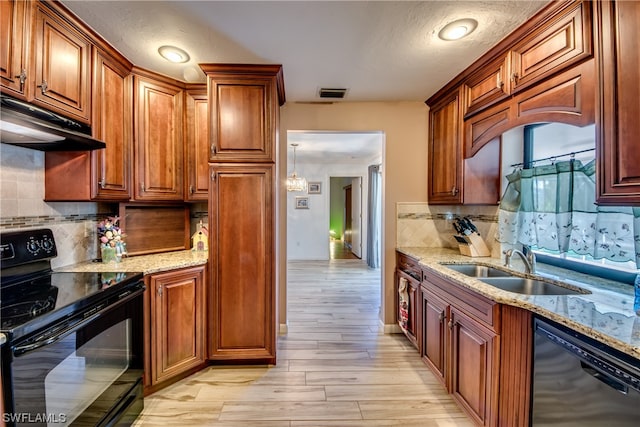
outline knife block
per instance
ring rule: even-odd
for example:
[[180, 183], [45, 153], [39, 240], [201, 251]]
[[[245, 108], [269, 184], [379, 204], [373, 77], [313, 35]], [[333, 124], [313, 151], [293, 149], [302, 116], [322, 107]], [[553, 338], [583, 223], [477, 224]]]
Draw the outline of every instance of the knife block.
[[465, 243], [459, 242], [458, 248], [461, 254], [466, 256], [475, 257], [484, 257], [492, 255], [490, 251], [483, 239], [480, 235], [474, 233], [469, 235], [461, 236], [457, 236], [460, 237], [467, 242]]

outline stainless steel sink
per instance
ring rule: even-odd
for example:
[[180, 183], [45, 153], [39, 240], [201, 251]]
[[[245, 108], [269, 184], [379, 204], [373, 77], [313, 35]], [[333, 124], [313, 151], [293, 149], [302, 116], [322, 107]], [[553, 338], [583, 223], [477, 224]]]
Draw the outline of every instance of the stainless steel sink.
[[529, 295], [561, 295], [584, 294], [590, 293], [589, 291], [576, 287], [569, 288], [540, 280], [513, 276], [514, 277], [493, 277], [479, 278], [479, 280], [490, 285], [506, 291]]
[[510, 277], [513, 275], [506, 271], [495, 268], [488, 266], [481, 265], [469, 263], [467, 264], [445, 264], [446, 267], [471, 277]]

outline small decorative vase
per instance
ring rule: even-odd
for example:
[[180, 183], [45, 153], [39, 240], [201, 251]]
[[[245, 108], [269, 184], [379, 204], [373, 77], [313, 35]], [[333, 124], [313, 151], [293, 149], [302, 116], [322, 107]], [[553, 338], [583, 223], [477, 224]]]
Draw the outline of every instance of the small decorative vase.
[[108, 246], [106, 246], [101, 247], [101, 255], [102, 261], [103, 263], [118, 262], [120, 261], [118, 256], [116, 254], [116, 249], [113, 247]]

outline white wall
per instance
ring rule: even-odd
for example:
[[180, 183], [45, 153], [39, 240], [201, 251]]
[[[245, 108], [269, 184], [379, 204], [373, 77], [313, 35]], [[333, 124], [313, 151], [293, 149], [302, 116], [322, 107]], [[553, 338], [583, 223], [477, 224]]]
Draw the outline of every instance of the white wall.
[[[308, 181], [318, 181], [322, 183], [322, 194], [312, 194], [287, 192], [287, 260], [330, 260], [329, 245], [330, 199], [330, 177], [362, 177], [363, 197], [366, 201], [366, 190], [368, 183], [367, 175], [369, 162], [360, 165], [348, 164], [311, 164], [297, 163], [296, 169], [299, 176], [304, 176]], [[295, 209], [295, 200], [297, 196], [309, 197], [309, 209]], [[366, 219], [367, 211], [367, 206], [363, 199], [362, 217]], [[363, 241], [366, 241], [366, 230], [363, 230]], [[366, 248], [363, 248], [363, 258], [366, 258]]]

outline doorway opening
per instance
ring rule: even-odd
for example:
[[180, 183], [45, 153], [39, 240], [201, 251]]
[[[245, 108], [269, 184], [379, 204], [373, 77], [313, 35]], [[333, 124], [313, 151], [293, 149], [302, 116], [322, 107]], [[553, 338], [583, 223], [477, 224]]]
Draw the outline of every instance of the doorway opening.
[[362, 259], [361, 226], [362, 211], [361, 206], [362, 195], [361, 189], [362, 177], [330, 177], [330, 188], [329, 249], [330, 259]]

